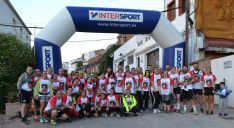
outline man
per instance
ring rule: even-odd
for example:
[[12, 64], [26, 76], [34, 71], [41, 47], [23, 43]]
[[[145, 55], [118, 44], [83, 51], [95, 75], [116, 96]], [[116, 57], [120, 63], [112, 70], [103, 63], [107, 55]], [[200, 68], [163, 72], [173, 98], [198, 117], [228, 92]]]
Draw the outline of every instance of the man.
[[52, 67], [48, 67], [47, 70], [47, 75], [48, 79], [52, 79], [53, 71]]
[[118, 72], [121, 71], [123, 73], [121, 74], [123, 78], [125, 75], [122, 68], [121, 64], [118, 64], [118, 67], [116, 73], [115, 71], [115, 76], [118, 76]]
[[137, 73], [141, 78], [143, 74], [142, 69], [141, 67], [137, 67], [136, 70]]
[[[136, 83], [136, 95], [137, 101], [138, 103], [142, 101], [142, 96], [141, 92], [140, 83], [141, 76], [138, 74], [137, 73], [135, 68], [133, 68], [131, 69], [132, 77], [135, 79]], [[140, 106], [138, 106], [138, 107], [140, 111]]]
[[30, 122], [31, 121], [26, 118], [27, 111], [26, 108], [28, 108], [30, 103], [31, 103], [32, 95], [32, 70], [33, 70], [31, 66], [29, 66], [26, 68], [26, 72], [23, 73], [19, 78], [17, 84], [17, 88], [19, 92], [21, 95], [21, 122], [26, 125], [28, 125]]
[[79, 115], [78, 111], [75, 106], [74, 103], [75, 102], [73, 98], [72, 97], [72, 87], [67, 87], [67, 94], [63, 95], [62, 97], [62, 101], [65, 105], [66, 107], [67, 108], [62, 111], [69, 116], [69, 120], [70, 122], [70, 117], [78, 117]]
[[127, 71], [130, 71], [130, 67], [128, 66], [126, 66], [125, 69], [125, 75]]
[[194, 74], [193, 73], [188, 71], [188, 67], [185, 65], [184, 67], [183, 65], [183, 70], [181, 75], [180, 76], [180, 82], [182, 86], [181, 89], [181, 96], [180, 96], [182, 104], [184, 104], [184, 109], [182, 113], [183, 114], [185, 114], [187, 111], [187, 102], [190, 102], [192, 104], [194, 115], [197, 115], [196, 106], [194, 103], [193, 90], [193, 85], [192, 85], [195, 80], [194, 78]]
[[147, 70], [148, 70], [152, 73], [153, 72], [152, 67], [151, 65], [147, 65]]
[[129, 112], [133, 112], [136, 117], [137, 115], [136, 111], [137, 113], [137, 107], [136, 109], [137, 102], [134, 96], [130, 94], [132, 93], [131, 92], [130, 89], [126, 89], [126, 94], [123, 98], [123, 103], [124, 107], [123, 108], [123, 113], [125, 114], [125, 118]]
[[59, 73], [58, 80], [60, 84], [59, 86], [59, 90], [61, 90], [64, 95], [66, 92], [66, 84], [67, 80], [65, 76], [64, 75], [65, 73], [63, 69], [59, 69]]
[[[33, 90], [35, 90], [35, 86], [37, 82], [38, 81], [39, 81], [41, 77], [41, 73], [40, 69], [36, 69], [34, 70], [33, 83]], [[38, 119], [37, 114], [37, 110], [40, 106], [40, 101], [36, 99], [33, 97], [32, 100], [33, 100], [34, 108], [34, 120], [37, 121]]]
[[171, 73], [171, 65], [170, 64], [166, 64], [166, 68], [165, 68], [168, 73], [169, 76]]
[[203, 71], [199, 69], [199, 65], [196, 61], [193, 65], [194, 66], [194, 70], [192, 71], [195, 77], [195, 81], [193, 85], [193, 89], [194, 87], [193, 91], [195, 98], [194, 96], [196, 103], [197, 101], [197, 105], [198, 103], [200, 107], [200, 111], [203, 113], [204, 113], [203, 106], [203, 94], [202, 87], [203, 89], [201, 78], [203, 77], [204, 73]]
[[57, 92], [56, 90], [56, 95], [51, 98], [48, 103], [45, 109], [45, 113], [47, 113], [51, 118], [51, 123], [52, 125], [56, 125], [57, 124], [56, 120], [57, 118], [61, 120], [67, 120], [69, 118], [67, 114], [63, 113], [62, 110], [66, 108], [65, 102], [64, 104], [62, 101], [62, 92], [63, 91], [59, 90]]

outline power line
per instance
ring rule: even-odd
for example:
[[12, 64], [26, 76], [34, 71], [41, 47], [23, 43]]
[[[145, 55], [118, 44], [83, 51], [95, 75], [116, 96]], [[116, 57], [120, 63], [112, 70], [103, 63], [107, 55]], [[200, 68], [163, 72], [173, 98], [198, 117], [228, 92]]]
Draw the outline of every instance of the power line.
[[[109, 38], [105, 39], [101, 39], [93, 40], [88, 40], [74, 41], [65, 41], [68, 42], [89, 42], [100, 41], [111, 40], [118, 39], [116, 38]], [[30, 40], [33, 41], [35, 40]]]
[[43, 27], [29, 27], [17, 25], [12, 25], [4, 24], [0, 24], [0, 26], [14, 27], [27, 28], [32, 28], [39, 29], [43, 29]]

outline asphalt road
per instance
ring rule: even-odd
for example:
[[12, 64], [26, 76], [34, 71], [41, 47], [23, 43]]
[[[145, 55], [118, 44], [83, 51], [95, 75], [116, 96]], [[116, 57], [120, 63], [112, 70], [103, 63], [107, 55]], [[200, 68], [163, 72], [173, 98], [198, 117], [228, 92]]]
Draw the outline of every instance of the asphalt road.
[[70, 123], [65, 123], [67, 122], [60, 123], [56, 126], [53, 126], [48, 123], [49, 124], [41, 124], [38, 122], [33, 122], [29, 125], [28, 126], [21, 124], [19, 119], [16, 119], [4, 124], [0, 125], [0, 128], [49, 128], [53, 127], [62, 128], [174, 128], [227, 128], [233, 128], [234, 124], [234, 116], [233, 114], [228, 117], [229, 118], [223, 119], [217, 116], [217, 114], [213, 115], [208, 115], [200, 114], [196, 116], [191, 113], [184, 114], [172, 113], [161, 113], [157, 114], [149, 113], [145, 113], [143, 114], [139, 114], [139, 116], [135, 117], [133, 116], [117, 118], [118, 117], [103, 117], [88, 119], [80, 119], [74, 120]]

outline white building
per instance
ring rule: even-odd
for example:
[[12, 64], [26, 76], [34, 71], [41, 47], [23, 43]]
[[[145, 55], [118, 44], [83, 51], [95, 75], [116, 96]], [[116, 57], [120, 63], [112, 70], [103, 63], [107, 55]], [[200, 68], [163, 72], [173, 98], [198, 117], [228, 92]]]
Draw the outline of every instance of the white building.
[[77, 66], [77, 62], [81, 61], [84, 59], [82, 58], [76, 58], [78, 59], [74, 59], [68, 62], [64, 62], [63, 64], [63, 68], [68, 70], [68, 74], [69, 73], [73, 71], [76, 70]]
[[[30, 45], [31, 37], [31, 33], [19, 15], [15, 9], [12, 5], [9, 0], [0, 0], [0, 33], [6, 33], [15, 35], [25, 43]], [[13, 26], [23, 26], [21, 27], [11, 27]]]
[[129, 66], [130, 68], [135, 67], [140, 67], [144, 70], [142, 71], [146, 70], [147, 66], [147, 65], [151, 65], [152, 67], [157, 66], [162, 66], [162, 50], [156, 42], [148, 35], [134, 35], [129, 41], [124, 44], [118, 49], [114, 52], [114, 56], [113, 69], [115, 72], [117, 69], [117, 65], [121, 63], [122, 67]]

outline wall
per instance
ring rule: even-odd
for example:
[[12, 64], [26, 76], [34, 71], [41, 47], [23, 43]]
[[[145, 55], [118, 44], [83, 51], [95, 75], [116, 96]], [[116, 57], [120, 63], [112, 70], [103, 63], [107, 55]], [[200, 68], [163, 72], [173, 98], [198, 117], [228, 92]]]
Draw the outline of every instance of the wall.
[[[212, 72], [216, 75], [217, 79], [217, 82], [215, 83], [218, 83], [222, 81], [224, 80], [222, 79], [225, 79], [226, 85], [228, 88], [234, 91], [234, 78], [233, 80], [234, 72], [234, 55], [230, 55], [232, 56], [229, 56], [221, 58], [211, 60], [211, 68], [213, 69]], [[231, 93], [229, 97], [228, 96], [229, 103], [228, 101], [228, 106], [233, 107], [234, 107], [234, 102], [233, 102], [234, 97], [234, 93]], [[226, 62], [229, 61], [231, 62], [231, 68], [226, 68], [225, 70], [224, 66], [224, 62]], [[215, 103], [218, 103], [218, 98], [216, 95], [215, 99]]]
[[[8, 5], [5, 1], [6, 0], [0, 0], [0, 12], [4, 12], [5, 13], [0, 13], [0, 23], [3, 24], [13, 25], [23, 26], [23, 25], [15, 14]], [[25, 43], [29, 44], [30, 46], [31, 37], [29, 36], [31, 36], [25, 28], [14, 27], [2, 26], [0, 24], [0, 33], [9, 33], [15, 35]], [[16, 22], [15, 21], [15, 25], [13, 22], [13, 18], [14, 18]]]

